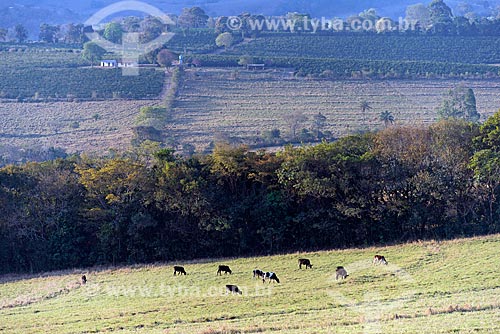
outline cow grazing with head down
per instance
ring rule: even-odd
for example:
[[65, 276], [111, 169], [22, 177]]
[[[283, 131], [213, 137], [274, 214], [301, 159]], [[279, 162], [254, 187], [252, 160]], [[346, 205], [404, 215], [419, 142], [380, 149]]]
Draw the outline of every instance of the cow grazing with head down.
[[178, 273], [180, 275], [185, 274], [183, 275], [187, 275], [186, 271], [185, 271], [184, 267], [180, 266], [174, 266], [174, 276]]
[[242, 291], [237, 287], [239, 286], [233, 285], [226, 285], [226, 294], [229, 293], [236, 293], [241, 295], [242, 293]]
[[217, 273], [217, 275], [222, 275], [222, 272], [226, 273], [224, 274], [230, 273], [228, 274], [232, 274], [232, 272], [230, 268], [228, 267], [230, 266], [224, 265], [219, 265]]
[[301, 269], [302, 265], [305, 265], [306, 269], [309, 268], [313, 269], [312, 268], [312, 265], [309, 259], [299, 259], [298, 261], [299, 265], [299, 269]]
[[344, 279], [349, 276], [347, 273], [347, 272], [343, 266], [338, 266], [336, 270], [336, 280], [338, 280], [340, 276], [340, 278]]
[[265, 272], [259, 269], [254, 269], [253, 272], [253, 278], [257, 277], [260, 278], [264, 279], [265, 277]]
[[271, 282], [272, 281], [277, 281], [275, 282], [280, 283], [280, 281], [276, 274], [273, 272], [266, 272], [264, 275], [263, 281], [264, 283], [266, 279], [268, 279], [270, 284]]
[[383, 264], [387, 265], [388, 263], [385, 258], [384, 256], [380, 255], [375, 255], [373, 260], [373, 264]]

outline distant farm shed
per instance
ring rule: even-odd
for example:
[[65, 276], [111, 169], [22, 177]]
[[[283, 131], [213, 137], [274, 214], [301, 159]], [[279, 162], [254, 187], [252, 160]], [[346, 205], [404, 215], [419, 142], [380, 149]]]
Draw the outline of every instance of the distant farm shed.
[[115, 60], [102, 60], [100, 64], [101, 67], [117, 67], [118, 65], [117, 61]]
[[264, 70], [265, 68], [265, 64], [247, 64], [246, 66], [247, 70]]

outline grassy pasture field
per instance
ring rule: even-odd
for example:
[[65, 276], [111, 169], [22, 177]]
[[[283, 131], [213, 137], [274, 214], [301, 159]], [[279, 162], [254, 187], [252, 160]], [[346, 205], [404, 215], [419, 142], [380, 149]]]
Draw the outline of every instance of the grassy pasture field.
[[[339, 333], [498, 333], [500, 329], [500, 276], [498, 272], [498, 250], [500, 246], [500, 235], [443, 242], [432, 241], [385, 247], [279, 255], [256, 258], [216, 259], [184, 263], [188, 276], [173, 276], [172, 263], [163, 264], [49, 273], [37, 276], [0, 276], [0, 333], [89, 333], [108, 332], [131, 333]], [[252, 278], [252, 271], [255, 267], [276, 272], [282, 283], [267, 284]], [[225, 284], [236, 284], [243, 289], [243, 295], [227, 295], [224, 290]], [[336, 280], [334, 274], [337, 265], [345, 266], [350, 275], [346, 280]], [[234, 270], [232, 275], [216, 276], [217, 264], [228, 264]], [[388, 266], [370, 264], [375, 253], [384, 254], [389, 262]], [[299, 269], [296, 260], [304, 256], [311, 260], [314, 269]], [[88, 283], [80, 286], [79, 279], [82, 274], [86, 274]]]
[[[288, 120], [291, 114], [300, 112], [309, 119], [298, 128], [312, 128], [313, 115], [320, 112], [328, 118], [324, 131], [331, 131], [335, 137], [341, 137], [366, 128], [372, 130], [383, 128], [383, 122], [378, 118], [381, 111], [389, 110], [394, 116], [397, 125], [429, 125], [438, 119], [437, 111], [449, 89], [461, 84], [459, 80], [329, 80], [293, 78], [287, 73], [276, 71], [250, 72], [239, 69], [202, 69], [187, 72], [175, 106], [169, 132], [174, 138], [182, 143], [191, 143], [201, 150], [211, 141], [221, 134], [246, 138], [260, 135], [266, 130], [279, 129], [283, 135], [289, 132]], [[473, 88], [476, 95], [478, 110], [484, 119], [497, 111], [500, 106], [500, 81], [490, 80], [468, 80], [466, 86]], [[367, 101], [373, 108], [363, 115], [359, 107], [362, 100]]]

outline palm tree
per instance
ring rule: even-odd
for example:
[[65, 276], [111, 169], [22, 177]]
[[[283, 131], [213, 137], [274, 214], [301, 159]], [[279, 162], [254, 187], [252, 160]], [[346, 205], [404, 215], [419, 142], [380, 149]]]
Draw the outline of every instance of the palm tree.
[[360, 104], [359, 106], [361, 111], [363, 115], [363, 119], [364, 127], [366, 127], [366, 112], [367, 110], [371, 110], [373, 109], [370, 105], [366, 100], [363, 100]]
[[391, 112], [387, 110], [380, 113], [379, 119], [384, 122], [384, 126], [387, 128], [389, 125], [394, 123], [394, 117]]

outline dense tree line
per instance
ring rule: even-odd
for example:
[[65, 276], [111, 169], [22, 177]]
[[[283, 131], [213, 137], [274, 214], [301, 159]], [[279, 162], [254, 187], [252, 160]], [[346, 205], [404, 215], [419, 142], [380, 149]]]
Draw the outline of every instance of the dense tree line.
[[279, 153], [251, 152], [244, 148], [218, 145], [210, 155], [187, 158], [177, 156], [167, 149], [156, 149], [151, 145], [126, 155], [104, 158], [74, 157], [47, 162], [4, 167], [0, 172], [0, 267], [2, 272], [37, 271], [104, 264], [131, 263], [209, 257], [260, 254], [308, 249], [355, 246], [429, 238], [443, 238], [499, 232], [500, 206], [497, 200], [500, 191], [500, 112], [481, 126], [456, 119], [444, 120], [428, 128], [389, 127], [383, 131], [347, 137], [332, 143], [325, 142], [314, 147], [288, 148]]

